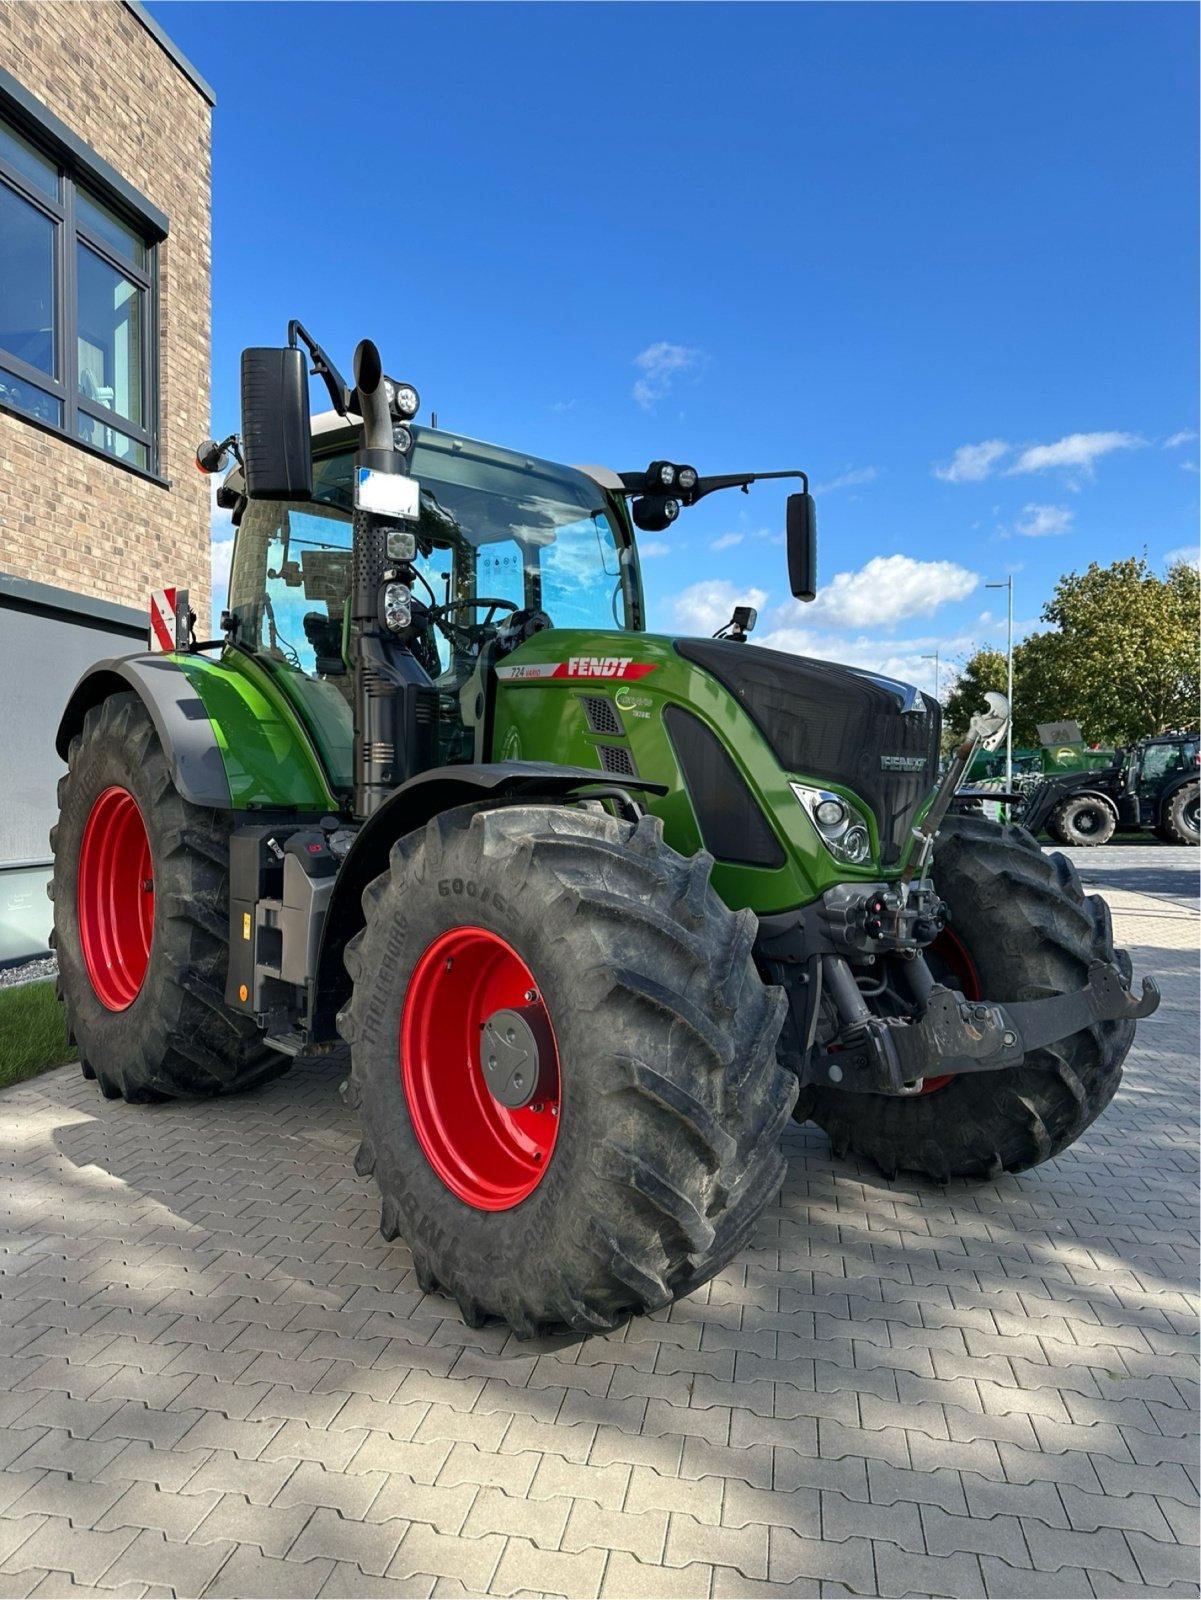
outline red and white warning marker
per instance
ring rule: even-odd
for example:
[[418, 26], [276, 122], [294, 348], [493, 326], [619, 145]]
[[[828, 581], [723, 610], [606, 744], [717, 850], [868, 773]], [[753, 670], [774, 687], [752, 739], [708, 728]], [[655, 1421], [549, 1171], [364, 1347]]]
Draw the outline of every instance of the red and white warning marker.
[[189, 610], [189, 590], [172, 587], [150, 592], [150, 620], [148, 648], [152, 652], [174, 652], [186, 646]]

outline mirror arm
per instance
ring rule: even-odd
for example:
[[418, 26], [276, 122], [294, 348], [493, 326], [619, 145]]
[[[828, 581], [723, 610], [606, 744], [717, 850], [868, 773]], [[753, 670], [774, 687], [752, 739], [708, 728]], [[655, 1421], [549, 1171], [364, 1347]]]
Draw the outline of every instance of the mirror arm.
[[[745, 473], [700, 477], [691, 492], [673, 488], [668, 492], [685, 506], [694, 504], [706, 495], [720, 489], [737, 487], [747, 492], [752, 482], [792, 477], [800, 478], [804, 492], [809, 493], [808, 474], [796, 469], [757, 473]], [[646, 471], [618, 473], [625, 495], [638, 495], [646, 492]]]
[[287, 326], [289, 347], [296, 348], [298, 336], [308, 349], [313, 363], [312, 373], [322, 378], [332, 399], [334, 407], [339, 414], [345, 417], [352, 411], [352, 393], [339, 372], [321, 346], [312, 337], [298, 320], [292, 318]]
[[793, 477], [801, 479], [803, 491], [808, 493], [809, 488], [807, 474], [797, 468], [770, 472], [722, 475], [701, 477], [690, 494], [680, 494], [679, 498], [686, 504], [694, 504], [706, 495], [720, 489], [736, 487], [747, 493], [751, 482]]

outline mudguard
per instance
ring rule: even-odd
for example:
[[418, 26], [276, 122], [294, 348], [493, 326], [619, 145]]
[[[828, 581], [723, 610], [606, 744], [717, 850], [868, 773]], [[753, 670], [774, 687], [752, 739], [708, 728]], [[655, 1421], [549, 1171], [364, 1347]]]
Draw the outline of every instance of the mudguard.
[[[560, 801], [586, 787], [612, 790], [613, 779], [597, 770], [532, 761], [509, 761], [493, 763], [446, 766], [423, 772], [399, 787], [360, 829], [339, 870], [323, 930], [316, 981], [311, 987], [310, 1037], [318, 1042], [335, 1038], [335, 1017], [350, 995], [350, 981], [341, 959], [346, 944], [363, 925], [362, 894], [367, 885], [387, 869], [392, 844], [448, 809], [491, 800], [504, 804], [524, 800]], [[622, 777], [620, 787], [633, 793], [666, 793], [665, 786]]]
[[72, 738], [81, 731], [86, 712], [115, 693], [133, 689], [146, 706], [170, 764], [173, 783], [186, 801], [207, 808], [229, 810], [232, 806], [230, 787], [218, 740], [203, 700], [175, 660], [162, 654], [147, 654], [101, 660], [88, 669], [73, 689], [58, 728], [55, 743], [60, 757], [66, 762]]
[[134, 690], [147, 707], [171, 767], [173, 781], [184, 799], [200, 807], [238, 812], [275, 809], [318, 816], [343, 809], [313, 741], [297, 709], [266, 667], [245, 653], [233, 651], [215, 661], [201, 655], [142, 654], [98, 662], [76, 684], [58, 730], [56, 745], [63, 759], [88, 710], [115, 692]]

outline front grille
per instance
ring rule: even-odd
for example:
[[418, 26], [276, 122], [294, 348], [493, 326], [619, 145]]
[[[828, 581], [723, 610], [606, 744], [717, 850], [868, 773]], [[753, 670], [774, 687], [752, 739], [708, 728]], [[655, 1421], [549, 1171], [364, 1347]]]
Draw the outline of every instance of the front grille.
[[[834, 664], [729, 641], [676, 640], [676, 651], [717, 678], [750, 716], [784, 770], [797, 776], [842, 784], [859, 796], [874, 812], [881, 841], [881, 865], [898, 862], [907, 842], [915, 814], [936, 781], [941, 723], [940, 709], [932, 698], [912, 692], [913, 710], [902, 710], [908, 687]], [[881, 762], [886, 757], [921, 758], [920, 771], [888, 771]]]

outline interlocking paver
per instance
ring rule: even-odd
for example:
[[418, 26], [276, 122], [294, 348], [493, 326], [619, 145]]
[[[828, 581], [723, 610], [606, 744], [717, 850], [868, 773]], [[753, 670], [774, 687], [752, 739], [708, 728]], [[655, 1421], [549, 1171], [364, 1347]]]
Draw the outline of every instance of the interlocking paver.
[[364, 1573], [356, 1564], [348, 1562], [336, 1562], [320, 1593], [321, 1600], [425, 1600], [435, 1592], [439, 1579], [426, 1575], [408, 1579], [391, 1579]]
[[589, 1549], [579, 1553], [553, 1552], [539, 1550], [527, 1540], [513, 1537], [508, 1543], [489, 1585], [489, 1593], [511, 1595], [526, 1591], [546, 1591], [587, 1600], [598, 1595], [608, 1556], [604, 1550]]
[[[457, 1578], [475, 1593], [486, 1593], [505, 1547], [505, 1541], [499, 1534], [470, 1539], [443, 1535], [427, 1524], [412, 1523], [404, 1536], [385, 1574], [390, 1577], [410, 1577], [427, 1574], [437, 1577]], [[526, 1541], [514, 1540], [509, 1545], [524, 1545], [532, 1552], [535, 1548]]]
[[770, 1528], [762, 1523], [749, 1523], [740, 1528], [725, 1526], [715, 1527], [705, 1525], [689, 1514], [672, 1513], [662, 1560], [667, 1566], [688, 1567], [701, 1552], [714, 1563], [733, 1568], [752, 1579], [767, 1579]]
[[291, 1560], [303, 1561], [313, 1557], [330, 1557], [343, 1562], [355, 1562], [364, 1573], [383, 1577], [410, 1525], [406, 1520], [396, 1519], [367, 1523], [345, 1520], [338, 1512], [320, 1507], [314, 1512], [288, 1553]]
[[200, 1594], [214, 1578], [237, 1547], [230, 1541], [206, 1544], [171, 1542], [158, 1530], [141, 1531], [103, 1574], [102, 1584], [105, 1589], [125, 1582], [161, 1585], [184, 1594]]
[[[243, 1460], [227, 1451], [217, 1450], [208, 1453], [192, 1475], [185, 1480], [188, 1494], [211, 1490], [242, 1495], [256, 1505], [269, 1506], [297, 1466], [294, 1460], [274, 1461]], [[183, 1461], [201, 1459], [194, 1455], [182, 1457]], [[113, 1464], [115, 1470], [122, 1465], [119, 1461]], [[163, 1488], [169, 1486], [157, 1479]]]
[[68, 1572], [79, 1583], [96, 1584], [102, 1575], [134, 1540], [137, 1531], [130, 1529], [107, 1532], [90, 1531], [75, 1526], [63, 1515], [36, 1519], [22, 1519], [12, 1525], [19, 1529], [22, 1522], [41, 1521], [34, 1532], [7, 1556], [2, 1565], [6, 1571], [17, 1571], [30, 1567]]
[[315, 1559], [302, 1563], [264, 1556], [256, 1547], [237, 1548], [201, 1593], [208, 1600], [243, 1600], [250, 1595], [259, 1600], [309, 1600], [320, 1593], [333, 1569], [333, 1561]]
[[954, 1596], [958, 1600], [985, 1595], [984, 1582], [978, 1558], [968, 1555], [941, 1556], [912, 1554], [880, 1541], [874, 1546], [878, 1587], [873, 1592], [887, 1600], [897, 1596], [914, 1595]]
[[922, 1524], [922, 1516], [917, 1505], [900, 1501], [890, 1505], [870, 1504], [849, 1500], [836, 1492], [823, 1491], [820, 1497], [821, 1537], [839, 1544], [854, 1536], [888, 1541], [912, 1553], [923, 1553], [926, 1548]]
[[875, 1566], [872, 1545], [866, 1538], [855, 1537], [840, 1543], [802, 1537], [789, 1528], [772, 1527], [769, 1532], [769, 1577], [773, 1582], [790, 1583], [805, 1579], [841, 1581], [859, 1594], [875, 1594]]

